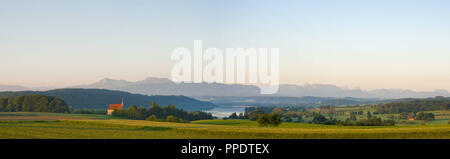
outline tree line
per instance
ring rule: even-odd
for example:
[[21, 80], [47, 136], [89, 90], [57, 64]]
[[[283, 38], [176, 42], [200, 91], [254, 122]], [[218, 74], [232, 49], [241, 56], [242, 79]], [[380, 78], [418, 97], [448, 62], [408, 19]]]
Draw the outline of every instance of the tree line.
[[152, 105], [147, 109], [142, 106], [138, 107], [134, 105], [130, 107], [126, 110], [122, 109], [123, 110], [114, 110], [112, 113], [113, 116], [118, 117], [136, 120], [144, 120], [157, 121], [180, 122], [185, 122], [197, 120], [214, 119], [211, 113], [209, 113], [198, 111], [192, 111], [188, 112], [181, 109], [177, 109], [174, 105], [170, 104], [164, 108], [155, 102], [152, 102]]
[[395, 102], [379, 105], [377, 106], [377, 110], [379, 113], [386, 114], [391, 114], [405, 112], [421, 112], [425, 111], [442, 110], [449, 110], [450, 108], [450, 99], [446, 98], [442, 99], [438, 99], [434, 98], [432, 99], [420, 99], [409, 101], [399, 102]]
[[432, 113], [425, 113], [422, 112], [418, 113], [415, 117], [416, 120], [421, 120], [428, 121], [435, 120], [435, 115]]
[[[246, 111], [237, 115], [237, 113], [233, 113], [228, 117], [223, 118], [226, 119], [248, 119], [252, 121], [257, 121], [259, 125], [264, 126], [277, 126], [281, 124], [281, 117], [279, 114], [275, 113], [272, 110], [272, 113], [267, 113], [258, 109], [251, 109], [252, 111], [249, 113]], [[248, 110], [250, 110], [249, 109], [245, 109]]]
[[28, 95], [24, 96], [16, 96], [5, 98], [0, 98], [0, 112], [44, 112], [65, 113], [69, 113], [70, 111], [69, 107], [68, 106], [65, 101], [62, 100], [57, 97], [50, 96], [36, 95]]
[[374, 116], [373, 117], [369, 111], [367, 114], [367, 119], [365, 119], [357, 120], [355, 115], [353, 112], [350, 116], [350, 117], [343, 121], [342, 120], [338, 120], [332, 117], [328, 119], [324, 116], [321, 114], [315, 114], [315, 115], [311, 123], [318, 124], [331, 125], [350, 126], [394, 126], [396, 121], [392, 120], [382, 120], [381, 118]]

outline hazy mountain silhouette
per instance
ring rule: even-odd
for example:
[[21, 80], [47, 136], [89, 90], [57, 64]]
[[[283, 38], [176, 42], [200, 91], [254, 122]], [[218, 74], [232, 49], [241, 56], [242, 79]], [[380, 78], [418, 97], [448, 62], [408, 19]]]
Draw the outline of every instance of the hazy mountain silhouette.
[[0, 85], [0, 91], [20, 91], [27, 90], [27, 88], [22, 86], [14, 85]]
[[[99, 88], [126, 91], [136, 93], [152, 95], [174, 95], [197, 96], [259, 96], [259, 87], [248, 85], [240, 85], [236, 84], [232, 85], [217, 83], [186, 83], [176, 84], [165, 78], [148, 78], [144, 80], [136, 82], [131, 82], [123, 80], [115, 80], [107, 78], [95, 83], [86, 85], [76, 86], [76, 88]], [[439, 96], [450, 96], [449, 92], [446, 90], [439, 90], [431, 92], [418, 92], [410, 90], [396, 89], [380, 89], [368, 91], [357, 89], [345, 89], [334, 85], [316, 84], [295, 85], [281, 84], [278, 94], [274, 94], [274, 96], [287, 96], [294, 97], [305, 96], [328, 97], [332, 97], [341, 98], [345, 97], [364, 98], [382, 98], [387, 99], [410, 98], [423, 98]]]
[[41, 91], [53, 89], [55, 88], [49, 87], [26, 87], [18, 85], [0, 85], [0, 92], [3, 91], [21, 91], [32, 90], [39, 91], [37, 90]]
[[197, 96], [205, 96], [209, 95], [220, 96], [253, 96], [259, 94], [259, 88], [255, 86], [243, 85], [230, 85], [218, 83], [183, 83], [177, 84], [165, 78], [148, 78], [144, 80], [136, 82], [132, 82], [121, 80], [113, 80], [107, 78], [95, 83], [86, 85], [75, 86], [75, 88], [96, 88], [125, 91], [135, 93], [150, 95], [174, 95]]
[[[248, 85], [213, 83], [183, 83], [177, 84], [166, 78], [148, 78], [141, 81], [133, 82], [122, 80], [117, 80], [106, 78], [94, 83], [70, 87], [71, 88], [94, 88], [116, 90], [147, 95], [181, 95], [194, 97], [203, 96], [236, 96], [249, 97], [260, 96], [259, 91], [259, 87]], [[278, 93], [270, 96], [306, 97], [304, 96], [327, 97], [342, 98], [346, 97], [363, 98], [379, 98], [388, 99], [411, 98], [425, 98], [439, 96], [450, 96], [450, 93], [446, 90], [439, 90], [428, 92], [423, 92], [401, 89], [378, 89], [369, 91], [358, 89], [346, 89], [334, 85], [320, 84], [311, 84], [297, 85], [281, 84]], [[28, 88], [20, 86], [10, 86], [0, 85], [0, 91], [12, 91], [35, 90], [39, 90], [36, 88]]]

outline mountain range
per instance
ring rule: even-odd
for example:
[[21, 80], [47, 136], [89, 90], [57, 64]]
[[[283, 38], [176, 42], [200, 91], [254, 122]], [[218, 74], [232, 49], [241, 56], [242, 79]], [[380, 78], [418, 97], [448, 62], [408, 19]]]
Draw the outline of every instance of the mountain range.
[[390, 99], [413, 98], [426, 98], [440, 96], [450, 96], [450, 93], [446, 90], [437, 90], [429, 92], [425, 92], [409, 90], [401, 89], [379, 89], [367, 91], [359, 89], [347, 89], [332, 85], [318, 84], [306, 84], [304, 85], [280, 85], [279, 91], [276, 95], [287, 96], [307, 96], [328, 97], [345, 98], [343, 97], [364, 98], [373, 98]]
[[[97, 88], [126, 91], [140, 94], [157, 95], [182, 95], [194, 97], [199, 96], [260, 96], [259, 92], [259, 87], [250, 85], [239, 85], [237, 84], [231, 85], [219, 83], [185, 83], [177, 84], [165, 78], [148, 78], [144, 80], [135, 82], [131, 82], [123, 80], [115, 80], [106, 78], [98, 82], [86, 85], [74, 86], [76, 88]], [[450, 96], [450, 93], [446, 90], [438, 90], [430, 92], [421, 92], [409, 90], [397, 89], [380, 89], [368, 91], [357, 89], [346, 89], [334, 85], [318, 84], [292, 85], [281, 84], [278, 93], [270, 96], [304, 97], [304, 96], [327, 97], [342, 98], [346, 97], [361, 98], [376, 98], [389, 99], [412, 98], [425, 98], [439, 96]]]
[[[92, 88], [116, 90], [146, 95], [181, 95], [193, 97], [206, 96], [238, 96], [248, 97], [261, 96], [259, 93], [259, 87], [250, 85], [243, 85], [233, 84], [233, 85], [218, 83], [183, 83], [177, 84], [166, 78], [148, 78], [141, 81], [133, 82], [122, 80], [117, 80], [106, 78], [97, 82], [89, 84], [70, 87], [71, 88]], [[450, 96], [450, 93], [446, 90], [439, 90], [427, 92], [399, 89], [380, 89], [367, 91], [359, 89], [348, 89], [339, 87], [334, 85], [322, 84], [313, 84], [295, 85], [281, 84], [279, 88], [279, 92], [270, 96], [302, 97], [307, 96], [324, 97], [345, 98], [343, 97], [364, 98], [397, 99], [404, 98], [425, 98], [439, 96]], [[0, 85], [0, 91], [9, 91], [34, 90], [37, 88], [28, 88], [20, 86], [12, 86]]]
[[253, 96], [259, 94], [259, 88], [255, 86], [245, 85], [231, 85], [219, 83], [183, 83], [177, 84], [165, 78], [148, 78], [144, 80], [135, 82], [131, 82], [123, 80], [116, 80], [105, 78], [95, 83], [84, 85], [74, 86], [74, 88], [97, 88], [115, 90], [125, 91], [133, 93], [143, 94], [148, 95], [173, 95], [198, 96], [212, 95], [215, 96]]

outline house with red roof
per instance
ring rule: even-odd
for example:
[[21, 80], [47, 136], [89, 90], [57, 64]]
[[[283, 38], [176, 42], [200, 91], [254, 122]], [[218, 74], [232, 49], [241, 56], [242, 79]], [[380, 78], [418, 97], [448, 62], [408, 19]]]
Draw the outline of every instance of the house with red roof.
[[112, 112], [115, 110], [122, 110], [124, 105], [123, 99], [121, 104], [110, 104], [107, 110], [107, 115], [112, 115]]

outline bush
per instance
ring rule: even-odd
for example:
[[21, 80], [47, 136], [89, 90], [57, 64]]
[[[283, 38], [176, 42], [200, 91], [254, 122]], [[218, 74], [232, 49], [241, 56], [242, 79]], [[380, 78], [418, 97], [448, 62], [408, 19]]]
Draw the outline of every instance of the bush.
[[327, 119], [325, 118], [326, 117], [320, 114], [315, 114], [313, 120], [311, 121], [315, 124], [321, 124], [327, 121]]
[[257, 120], [257, 122], [260, 124], [258, 125], [267, 126], [269, 123], [269, 118], [268, 114], [262, 114], [261, 116], [260, 114]]
[[159, 121], [159, 119], [157, 119], [156, 115], [152, 115], [148, 117], [144, 120], [151, 121]]
[[277, 114], [273, 114], [268, 117], [270, 117], [269, 120], [270, 125], [275, 126], [277, 126], [281, 124], [281, 117]]
[[339, 125], [340, 121], [338, 121], [335, 119], [329, 119], [331, 120], [326, 120], [324, 123], [324, 125]]
[[80, 109], [74, 110], [70, 113], [75, 114], [99, 114], [103, 115], [107, 113], [106, 111], [101, 111], [94, 109], [90, 109], [86, 108], [84, 109]]
[[171, 115], [169, 117], [168, 115], [165, 121], [168, 122], [173, 122], [184, 123], [185, 121], [184, 120]]
[[426, 121], [435, 120], [435, 115], [432, 113], [423, 113], [421, 112], [417, 114], [416, 119], [419, 120], [424, 120]]
[[262, 126], [277, 126], [281, 124], [281, 119], [279, 115], [277, 114], [269, 114], [265, 113], [260, 115], [259, 116], [257, 120], [258, 123]]
[[258, 117], [263, 113], [257, 109], [255, 110], [254, 110], [248, 115], [248, 119], [253, 120], [251, 121], [256, 121], [260, 118]]

